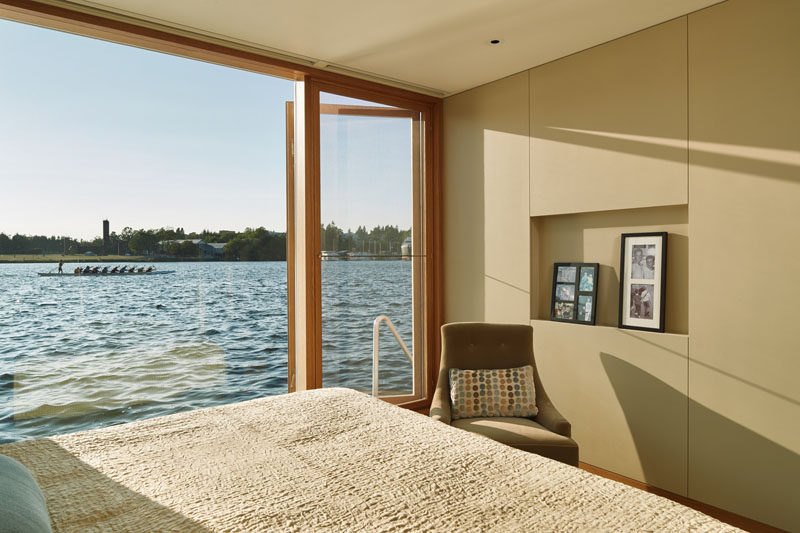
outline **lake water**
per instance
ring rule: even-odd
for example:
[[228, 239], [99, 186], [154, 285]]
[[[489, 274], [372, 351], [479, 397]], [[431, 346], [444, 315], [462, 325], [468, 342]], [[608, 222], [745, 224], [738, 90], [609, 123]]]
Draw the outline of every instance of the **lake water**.
[[[52, 264], [0, 264], [0, 443], [82, 430], [176, 412], [287, 392], [286, 264], [282, 262], [227, 263], [157, 263], [157, 269], [177, 271], [173, 274], [143, 277], [38, 277], [35, 273], [52, 270]], [[323, 383], [327, 386], [346, 386], [367, 391], [371, 388], [372, 322], [379, 314], [389, 314], [407, 344], [411, 345], [411, 263], [406, 261], [323, 262]], [[386, 329], [381, 335], [381, 390], [411, 391], [411, 366]]]

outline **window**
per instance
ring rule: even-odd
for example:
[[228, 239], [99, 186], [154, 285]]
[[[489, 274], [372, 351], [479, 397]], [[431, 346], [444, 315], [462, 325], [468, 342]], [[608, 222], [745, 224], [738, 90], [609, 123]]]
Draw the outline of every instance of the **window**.
[[[283, 122], [285, 100], [293, 98], [294, 81], [0, 20], [0, 189], [3, 201], [0, 210], [0, 380], [0, 442], [91, 428], [173, 412], [287, 392], [285, 132]], [[98, 274], [74, 275], [74, 269], [98, 268]], [[119, 272], [135, 266], [137, 273]]]
[[[295, 185], [304, 192], [296, 197], [295, 228], [298, 240], [294, 258], [298, 268], [295, 316], [299, 338], [295, 352], [297, 389], [342, 385], [375, 393], [395, 403], [423, 402], [430, 393], [438, 349], [438, 319], [436, 313], [436, 255], [429, 251], [435, 248], [435, 162], [432, 137], [435, 107], [375, 92], [309, 79], [298, 92], [297, 137], [306, 140], [305, 152], [296, 155]], [[376, 366], [373, 344], [376, 337], [380, 344]], [[378, 323], [376, 336], [372, 327], [376, 318], [386, 316]], [[391, 325], [397, 326], [399, 342], [391, 332]]]
[[[47, 3], [7, 7], [0, 1], [0, 16], [202, 61], [207, 68], [278, 84], [282, 86], [280, 98], [270, 100], [268, 118], [263, 116], [265, 98], [254, 104], [242, 121], [254, 120], [281, 133], [270, 133], [250, 155], [267, 157], [270, 165], [285, 166], [286, 224], [282, 228], [266, 220], [249, 222], [251, 230], [263, 225], [265, 230], [244, 236], [236, 246], [226, 250], [222, 229], [244, 233], [245, 227], [212, 227], [204, 222], [196, 229], [187, 219], [134, 225], [127, 232], [118, 211], [104, 201], [97, 184], [87, 181], [87, 174], [72, 175], [69, 181], [57, 182], [65, 198], [78, 198], [86, 202], [69, 210], [68, 219], [84, 216], [87, 206], [113, 211], [87, 217], [88, 234], [77, 235], [77, 245], [68, 239], [56, 239], [61, 254], [65, 243], [81, 254], [99, 246], [106, 253], [117, 244], [123, 259], [126, 245], [129, 252], [140, 252], [176, 255], [202, 249], [212, 255], [221, 243], [223, 257], [245, 259], [259, 255], [253, 241], [276, 244], [274, 238], [285, 231], [286, 261], [284, 268], [285, 285], [264, 283], [266, 275], [242, 276], [233, 266], [210, 281], [195, 277], [195, 291], [183, 291], [180, 301], [171, 283], [163, 282], [163, 293], [170, 297], [169, 305], [186, 306], [194, 310], [186, 320], [175, 320], [170, 324], [175, 338], [190, 330], [207, 338], [207, 350], [172, 351], [173, 359], [144, 356], [133, 350], [121, 365], [106, 367], [113, 381], [125, 376], [132, 381], [140, 378], [142, 372], [154, 371], [164, 377], [163, 390], [171, 387], [171, 397], [155, 402], [135, 400], [101, 410], [82, 411], [81, 401], [74, 402], [69, 415], [79, 414], [87, 424], [92, 417], [101, 419], [110, 413], [121, 415], [115, 422], [163, 413], [161, 407], [175, 401], [185, 409], [240, 399], [243, 395], [226, 392], [225, 388], [238, 383], [242, 393], [255, 396], [287, 390], [296, 390], [340, 384], [366, 390], [371, 388], [372, 351], [371, 316], [379, 311], [392, 319], [412, 358], [410, 363], [385, 324], [380, 325], [380, 393], [409, 407], [423, 406], [430, 400], [438, 362], [438, 331], [440, 312], [439, 203], [438, 178], [441, 103], [439, 99], [301, 66], [198, 37], [137, 26], [138, 22], [106, 19], [101, 12], [83, 7], [80, 12]], [[376, 202], [385, 202], [386, 221], [371, 218], [348, 201], [360, 183], [346, 173], [340, 173], [337, 161], [358, 166], [367, 163], [355, 145], [341, 153], [323, 151], [319, 144], [324, 138], [337, 139], [339, 133], [346, 133], [350, 140], [359, 128], [391, 131], [390, 123], [404, 121], [405, 141], [386, 145], [406, 151], [411, 163], [405, 171], [406, 178], [393, 177], [383, 184], [401, 188], [397, 198], [403, 197], [402, 217], [391, 214], [391, 207], [398, 203], [387, 200], [385, 192], [378, 194]], [[391, 282], [401, 296], [396, 302], [374, 300], [375, 308], [365, 312], [366, 321], [353, 322], [357, 328], [359, 358], [363, 359], [356, 374], [335, 372], [337, 364], [342, 362], [342, 349], [334, 350], [322, 340], [337, 332], [329, 326], [342, 315], [333, 311], [330, 323], [323, 323], [323, 307], [334, 309], [349, 298], [346, 283], [330, 283], [332, 299], [323, 301], [323, 280], [335, 281], [334, 268], [346, 268], [334, 260], [323, 265], [323, 252], [339, 253], [344, 251], [356, 258], [362, 253], [376, 256], [387, 265], [365, 264], [361, 268], [393, 268], [397, 271], [385, 276], [361, 277], [377, 283]], [[20, 326], [17, 306], [0, 307], [0, 323], [13, 323], [17, 330], [0, 332], [0, 360], [3, 364], [0, 423], [15, 429], [14, 438], [20, 438], [19, 429], [29, 423], [27, 436], [39, 436], [36, 418], [14, 418], [22, 403], [15, 404], [16, 392], [28, 392], [27, 386], [19, 386], [27, 371], [14, 354], [32, 347], [25, 342], [53, 316], [59, 317], [60, 308], [43, 300], [37, 324]], [[205, 200], [170, 191], [171, 181], [157, 180], [146, 188], [132, 176], [117, 179], [109, 172], [102, 184], [120, 185], [120, 198], [134, 198], [140, 212], [150, 216], [158, 202], [169, 202], [176, 212], [200, 213], [202, 221], [212, 220], [224, 205], [225, 195], [215, 194], [205, 181], [195, 181], [187, 186], [207, 192]], [[104, 163], [118, 171], [147, 171], [158, 154], [169, 149], [163, 140], [187, 140], [179, 132], [153, 122], [148, 145], [135, 146], [128, 138], [112, 142], [109, 135], [100, 140], [113, 146], [104, 152]], [[239, 358], [233, 346], [246, 340], [246, 335], [232, 336], [236, 328], [244, 325], [249, 318], [267, 331], [272, 320], [281, 322], [287, 333], [265, 331], [258, 347], [282, 352], [282, 360], [249, 360]], [[86, 167], [75, 165], [79, 155], [69, 149], [69, 141], [85, 143], [74, 131], [62, 130], [59, 136], [61, 144], [37, 150], [40, 139], [34, 138], [20, 154], [27, 154], [70, 171]], [[151, 341], [146, 332], [151, 319], [163, 319], [164, 304], [135, 298], [137, 291], [122, 291], [131, 294], [130, 316], [121, 324], [135, 329], [143, 345]], [[82, 302], [82, 312], [69, 314], [71, 321], [94, 327], [107, 327], [114, 314], [92, 304], [95, 293], [88, 283], [70, 294]], [[283, 216], [283, 187], [272, 188], [274, 205], [227, 175], [219, 180], [226, 180], [233, 202], [259, 202], [265, 214]], [[186, 115], [190, 122], [198, 117], [241, 124], [240, 120], [221, 110], [217, 103], [240, 104], [245, 100], [219, 91], [218, 98], [196, 113]], [[24, 182], [17, 176], [9, 180], [7, 175], [3, 177], [3, 208], [0, 212], [0, 234], [8, 221], [25, 219], [7, 207], [19, 204], [10, 185]], [[218, 147], [211, 141], [183, 160], [187, 166], [175, 168], [191, 175], [208, 170], [200, 158]], [[58, 86], [69, 64], [65, 60], [49, 67], [31, 60], [27, 67], [41, 76], [51, 75], [50, 85]], [[66, 93], [73, 99], [61, 109], [67, 116], [73, 110], [72, 123], [82, 125], [85, 117], [77, 111], [82, 103], [92, 100], [81, 89]], [[252, 134], [240, 141], [235, 134], [227, 136], [221, 143], [240, 155], [229, 166], [237, 168], [254, 139]], [[287, 293], [284, 311], [268, 306], [239, 315], [255, 299], [272, 298]], [[131, 124], [148, 122], [136, 112], [135, 99], [107, 106], [108, 114], [121, 110], [131, 111]], [[179, 374], [186, 380], [217, 391], [203, 399], [194, 386], [173, 386]], [[152, 244], [152, 234], [130, 246], [137, 229], [167, 229]], [[30, 57], [27, 48], [36, 41], [26, 40], [0, 50], [0, 61], [8, 59], [15, 46]], [[119, 345], [114, 333], [96, 330], [91, 342]], [[131, 87], [144, 82], [139, 68], [132, 68], [120, 79], [129, 79]], [[341, 114], [345, 108], [376, 108], [379, 115]], [[56, 413], [48, 407], [55, 394], [31, 401], [44, 407], [47, 417]], [[104, 240], [98, 228], [102, 218], [110, 220], [108, 239]], [[30, 217], [23, 232], [47, 235], [53, 231], [34, 229]], [[188, 76], [185, 81], [214, 91], [216, 86]], [[102, 397], [102, 373], [97, 373], [93, 394]], [[223, 319], [237, 327], [225, 332], [214, 322]], [[204, 267], [208, 264], [184, 262], [179, 270]], [[46, 48], [54, 57], [66, 52], [55, 45]], [[175, 357], [192, 363], [177, 372]], [[347, 190], [345, 194], [324, 187], [331, 182]], [[52, 239], [39, 248], [49, 254], [55, 245]], [[13, 302], [22, 304], [29, 295], [19, 291]], [[127, 151], [136, 157], [112, 157], [107, 154]], [[153, 53], [157, 57], [188, 63], [185, 59]], [[34, 124], [25, 115], [18, 115], [18, 123]], [[231, 346], [218, 342], [227, 334], [233, 340]], [[1, 113], [8, 119], [11, 107], [3, 105]], [[339, 212], [349, 212], [353, 220], [339, 218]], [[329, 234], [325, 229], [336, 221], [338, 227]], [[65, 384], [77, 376], [64, 372]], [[62, 431], [84, 428], [64, 424]], [[172, 94], [180, 104], [183, 95], [178, 91]], [[177, 110], [166, 106], [162, 110], [168, 115]], [[71, 346], [63, 352], [80, 355]], [[150, 93], [154, 97], [162, 96], [158, 88]], [[10, 247], [16, 246], [14, 236], [9, 236]], [[367, 139], [377, 151], [376, 139]], [[394, 258], [400, 241], [400, 259]], [[404, 116], [378, 116], [384, 112]], [[64, 237], [66, 230], [57, 232], [56, 237]], [[10, 234], [19, 231], [8, 225]], [[0, 247], [7, 245], [0, 235]], [[263, 97], [270, 91], [257, 91]], [[7, 151], [4, 156], [19, 157]], [[339, 106], [337, 113], [326, 113]], [[331, 266], [326, 276], [322, 270]], [[35, 96], [35, 90], [24, 96]], [[15, 135], [6, 131], [0, 135]]]

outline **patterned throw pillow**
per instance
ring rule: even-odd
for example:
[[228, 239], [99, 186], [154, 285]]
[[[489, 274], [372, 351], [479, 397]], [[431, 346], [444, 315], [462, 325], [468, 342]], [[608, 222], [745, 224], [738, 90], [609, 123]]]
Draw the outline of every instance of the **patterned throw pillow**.
[[452, 368], [449, 372], [450, 385], [451, 415], [452, 419], [479, 417], [494, 417], [501, 416], [526, 417], [538, 415], [538, 409], [535, 403], [533, 368], [530, 364], [519, 368], [466, 370]]

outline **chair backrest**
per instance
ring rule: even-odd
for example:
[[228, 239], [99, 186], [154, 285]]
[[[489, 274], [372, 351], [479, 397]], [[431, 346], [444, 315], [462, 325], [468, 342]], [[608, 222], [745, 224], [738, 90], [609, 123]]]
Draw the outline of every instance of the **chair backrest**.
[[440, 366], [440, 374], [437, 387], [445, 387], [443, 392], [449, 399], [449, 379], [448, 374], [450, 368], [473, 369], [509, 368], [532, 365], [534, 370], [534, 384], [537, 401], [549, 401], [540, 379], [533, 354], [532, 327], [528, 325], [483, 323], [479, 322], [448, 323], [441, 327], [442, 339], [442, 346]]
[[482, 323], [476, 322], [449, 323], [442, 326], [442, 369], [458, 368], [465, 369], [508, 368], [534, 364], [532, 345], [532, 328], [528, 325]]

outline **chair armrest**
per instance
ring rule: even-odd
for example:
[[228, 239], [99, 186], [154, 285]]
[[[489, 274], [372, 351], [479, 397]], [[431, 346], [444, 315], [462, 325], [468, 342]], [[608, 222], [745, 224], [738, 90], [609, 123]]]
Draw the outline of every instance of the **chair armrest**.
[[538, 413], [534, 420], [549, 430], [560, 435], [567, 437], [571, 437], [571, 425], [559, 412], [548, 399], [537, 403], [538, 409]]
[[451, 422], [451, 409], [449, 395], [446, 393], [447, 389], [444, 389], [444, 393], [442, 387], [437, 387], [434, 393], [429, 413], [431, 418], [445, 423], [449, 425]]

